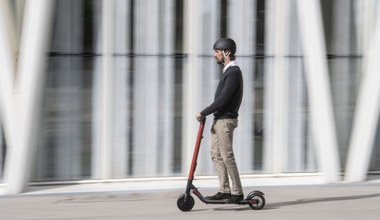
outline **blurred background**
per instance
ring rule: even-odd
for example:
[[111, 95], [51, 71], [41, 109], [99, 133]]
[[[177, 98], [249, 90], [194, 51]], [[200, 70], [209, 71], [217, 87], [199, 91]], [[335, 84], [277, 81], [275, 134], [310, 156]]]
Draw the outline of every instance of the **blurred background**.
[[[245, 83], [245, 91], [235, 138], [235, 152], [240, 172], [245, 174], [318, 173], [319, 169], [311, 130], [310, 111], [299, 24], [295, 0], [211, 0], [207, 1], [167, 0], [115, 0], [108, 3], [112, 13], [107, 15], [113, 25], [104, 29], [104, 3], [100, 0], [57, 0], [54, 6], [52, 18], [51, 38], [46, 55], [46, 71], [43, 96], [41, 128], [38, 135], [38, 146], [33, 164], [31, 182], [37, 182], [109, 179], [144, 177], [164, 177], [187, 176], [198, 126], [194, 115], [211, 103], [221, 72], [213, 57], [212, 44], [220, 37], [231, 37], [237, 42], [237, 64], [241, 67]], [[380, 1], [371, 1], [373, 6], [363, 13], [363, 0], [320, 0], [321, 12], [331, 93], [338, 145], [341, 171], [345, 169], [356, 103], [363, 66], [362, 60], [366, 42], [363, 32], [363, 16], [378, 14]], [[209, 155], [211, 117], [209, 117], [198, 162], [197, 175], [215, 175], [214, 169]], [[279, 171], [271, 167], [274, 159], [271, 146], [277, 122], [273, 112], [280, 107], [284, 138]], [[377, 128], [375, 142], [371, 156], [369, 173], [380, 172], [380, 130]], [[275, 92], [275, 58], [282, 56], [286, 69], [282, 70], [281, 92]], [[7, 145], [2, 123], [0, 129], [0, 178], [3, 179]], [[16, 18], [22, 17], [23, 1], [9, 1]], [[101, 173], [103, 157], [108, 157], [108, 175]], [[283, 39], [284, 48], [281, 52], [275, 49], [279, 37]], [[104, 36], [108, 33], [111, 50], [106, 53]], [[104, 128], [108, 134], [108, 141], [105, 147], [103, 142]], [[280, 17], [277, 8], [286, 5]]]

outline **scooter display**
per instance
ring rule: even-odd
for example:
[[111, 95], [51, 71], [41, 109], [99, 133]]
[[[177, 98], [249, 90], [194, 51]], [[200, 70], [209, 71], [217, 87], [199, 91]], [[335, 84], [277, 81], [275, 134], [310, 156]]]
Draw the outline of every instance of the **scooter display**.
[[[188, 177], [185, 193], [181, 194], [177, 200], [177, 206], [180, 210], [185, 212], [187, 211], [191, 211], [195, 203], [194, 199], [191, 195], [191, 192], [199, 198], [203, 202], [207, 204], [228, 204], [227, 199], [221, 200], [210, 200], [204, 197], [199, 191], [193, 184], [194, 176], [197, 164], [197, 160], [200, 148], [202, 137], [203, 139], [203, 134], [206, 118], [202, 118], [204, 119], [200, 122], [197, 137], [193, 155], [192, 161]], [[265, 200], [264, 193], [257, 191], [253, 191], [248, 194], [246, 198], [234, 204], [245, 205], [249, 205], [251, 209], [258, 210], [262, 209], [265, 205]]]

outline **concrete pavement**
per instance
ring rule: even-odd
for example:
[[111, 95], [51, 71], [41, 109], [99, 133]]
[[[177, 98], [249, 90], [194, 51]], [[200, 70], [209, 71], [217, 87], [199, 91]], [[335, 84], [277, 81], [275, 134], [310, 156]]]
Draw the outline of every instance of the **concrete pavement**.
[[[267, 203], [264, 209], [259, 211], [253, 210], [248, 206], [230, 205], [206, 205], [194, 196], [195, 204], [191, 212], [182, 212], [177, 209], [176, 204], [177, 198], [185, 189], [174, 188], [143, 190], [121, 190], [116, 187], [114, 191], [100, 191], [64, 192], [52, 191], [39, 193], [35, 191], [16, 196], [6, 196], [0, 197], [0, 220], [10, 220], [33, 219], [38, 220], [79, 219], [105, 219], [109, 220], [118, 219], [173, 219], [177, 220], [186, 219], [226, 219], [230, 220], [241, 219], [286, 220], [304, 219], [311, 220], [331, 219], [336, 220], [342, 219], [347, 220], [353, 219], [358, 220], [380, 220], [380, 180], [356, 184], [321, 184], [254, 186], [245, 187], [246, 194], [253, 190], [259, 190], [265, 193]], [[216, 193], [216, 187], [205, 187], [200, 180], [203, 188], [199, 188], [202, 194], [207, 195]], [[185, 187], [186, 181], [178, 181]], [[53, 185], [50, 190], [54, 189]]]

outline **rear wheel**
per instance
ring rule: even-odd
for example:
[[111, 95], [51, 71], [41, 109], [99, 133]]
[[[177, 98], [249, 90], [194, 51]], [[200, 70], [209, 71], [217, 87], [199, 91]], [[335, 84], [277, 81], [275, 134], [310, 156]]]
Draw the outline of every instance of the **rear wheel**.
[[195, 202], [194, 201], [193, 197], [190, 195], [187, 196], [187, 199], [185, 194], [181, 194], [177, 200], [177, 206], [180, 210], [185, 212], [186, 211], [190, 211], [193, 207]]
[[253, 192], [248, 195], [247, 200], [249, 201], [249, 205], [252, 209], [256, 210], [260, 210], [261, 209], [265, 206], [265, 202], [266, 202], [264, 197], [261, 193], [257, 192]]

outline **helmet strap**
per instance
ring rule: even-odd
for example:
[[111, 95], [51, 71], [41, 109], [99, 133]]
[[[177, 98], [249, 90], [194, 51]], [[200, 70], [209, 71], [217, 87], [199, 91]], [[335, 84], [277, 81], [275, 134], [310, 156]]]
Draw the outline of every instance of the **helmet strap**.
[[226, 53], [225, 50], [222, 50], [223, 58], [223, 63], [224, 63], [226, 58], [230, 55], [230, 52]]
[[226, 55], [224, 50], [222, 50], [223, 58], [222, 64], [223, 63], [224, 65], [225, 61]]
[[223, 58], [226, 58], [226, 54], [224, 50], [222, 50], [223, 56]]

